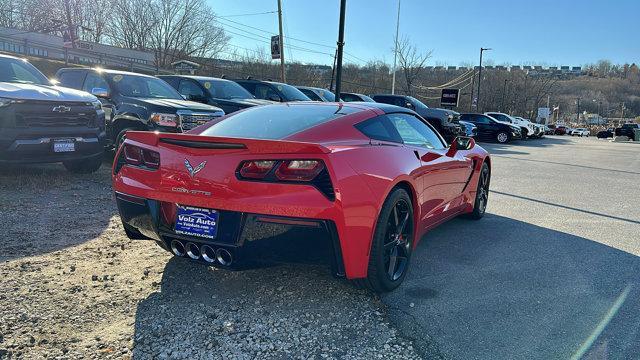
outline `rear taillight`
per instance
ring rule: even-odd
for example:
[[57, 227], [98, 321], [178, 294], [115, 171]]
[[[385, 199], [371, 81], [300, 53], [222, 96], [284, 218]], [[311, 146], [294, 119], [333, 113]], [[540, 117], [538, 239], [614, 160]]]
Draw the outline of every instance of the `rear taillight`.
[[123, 156], [126, 164], [130, 165], [143, 167], [153, 169], [158, 169], [160, 164], [160, 154], [157, 152], [152, 150], [146, 149], [140, 147], [125, 143], [123, 146]]
[[255, 180], [259, 180], [275, 182], [283, 181], [284, 182], [308, 182], [312, 181], [322, 172], [325, 167], [323, 162], [318, 160], [253, 160], [251, 161], [245, 161], [241, 163], [238, 169], [238, 175], [240, 179]]
[[289, 161], [283, 161], [278, 167], [275, 173], [276, 178], [283, 181], [312, 181], [324, 169], [324, 165], [322, 162], [315, 160], [291, 160]]

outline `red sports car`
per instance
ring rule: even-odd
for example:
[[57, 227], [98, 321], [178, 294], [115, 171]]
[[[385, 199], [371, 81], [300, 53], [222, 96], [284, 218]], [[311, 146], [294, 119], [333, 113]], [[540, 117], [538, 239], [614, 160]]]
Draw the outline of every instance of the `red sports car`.
[[[125, 141], [118, 151], [113, 168], [113, 183], [120, 215], [127, 235], [133, 239], [153, 239], [162, 247], [175, 255], [218, 267], [240, 266], [244, 259], [261, 257], [253, 245], [268, 237], [281, 226], [322, 232], [332, 250], [332, 268], [334, 272], [378, 292], [390, 291], [398, 286], [405, 277], [413, 249], [428, 230], [462, 213], [479, 220], [483, 215], [487, 204], [491, 167], [489, 155], [470, 138], [456, 138], [449, 147], [428, 122], [411, 110], [391, 105], [374, 103], [285, 103], [252, 108], [232, 114], [183, 134], [142, 132], [128, 132]], [[286, 251], [289, 243], [283, 242], [281, 251]]]

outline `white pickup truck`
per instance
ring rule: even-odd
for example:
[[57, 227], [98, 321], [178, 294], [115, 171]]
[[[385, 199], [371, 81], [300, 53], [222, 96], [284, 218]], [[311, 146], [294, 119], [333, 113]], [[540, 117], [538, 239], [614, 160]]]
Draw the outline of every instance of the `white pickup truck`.
[[491, 116], [497, 120], [515, 125], [520, 127], [521, 131], [522, 139], [527, 139], [527, 138], [536, 134], [536, 128], [533, 123], [530, 122], [521, 118], [519, 119], [504, 113], [496, 112], [486, 112], [485, 115]]

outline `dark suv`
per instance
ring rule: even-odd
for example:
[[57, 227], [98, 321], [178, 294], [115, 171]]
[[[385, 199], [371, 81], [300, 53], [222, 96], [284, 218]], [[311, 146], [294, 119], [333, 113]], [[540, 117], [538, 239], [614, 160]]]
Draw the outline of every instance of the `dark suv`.
[[385, 103], [412, 109], [424, 118], [449, 142], [458, 136], [464, 136], [465, 132], [459, 123], [459, 113], [450, 110], [435, 108], [430, 108], [420, 101], [410, 96], [385, 94], [379, 94], [370, 96], [377, 102]]
[[180, 132], [189, 130], [225, 114], [220, 108], [185, 100], [177, 91], [164, 81], [155, 77], [136, 73], [111, 70], [80, 68], [64, 68], [57, 72], [56, 77], [63, 86], [84, 90], [91, 93], [99, 98], [106, 113], [106, 125], [107, 137], [111, 144], [118, 146], [123, 140], [126, 131], [133, 130], [171, 132]]
[[468, 122], [474, 124], [477, 128], [477, 138], [480, 140], [485, 140], [496, 141], [499, 143], [506, 143], [514, 139], [519, 139], [521, 136], [521, 131], [520, 127], [507, 123], [498, 121], [488, 115], [472, 113], [464, 113], [460, 115], [460, 121]]
[[105, 140], [105, 114], [97, 98], [87, 93], [54, 85], [33, 66], [24, 60], [12, 56], [0, 55], [0, 163], [44, 163], [62, 162], [69, 172], [88, 173], [98, 170], [102, 162]]
[[287, 84], [270, 81], [264, 81], [252, 79], [246, 79], [242, 80], [233, 80], [257, 98], [279, 102], [304, 101], [309, 101], [312, 100], [295, 87]]
[[163, 75], [158, 77], [164, 80], [174, 88], [188, 100], [194, 101], [222, 108], [226, 115], [252, 106], [270, 104], [274, 102], [267, 100], [257, 99], [243, 87], [233, 81], [224, 79], [210, 77], [179, 75]]
[[635, 123], [631, 123], [629, 124], [624, 124], [620, 127], [615, 129], [615, 135], [618, 136], [626, 136], [633, 141], [634, 137], [634, 130], [640, 130], [640, 124]]

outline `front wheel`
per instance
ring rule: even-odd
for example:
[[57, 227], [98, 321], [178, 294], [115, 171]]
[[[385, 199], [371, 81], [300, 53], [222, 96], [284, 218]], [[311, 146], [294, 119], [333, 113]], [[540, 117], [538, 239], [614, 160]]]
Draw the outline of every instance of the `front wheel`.
[[68, 161], [63, 162], [64, 167], [70, 172], [80, 174], [87, 174], [96, 172], [100, 167], [102, 163], [104, 155], [100, 154], [93, 157], [87, 159]]
[[509, 142], [510, 138], [508, 133], [503, 131], [500, 132], [496, 134], [496, 138], [497, 142], [503, 144]]
[[414, 216], [411, 198], [405, 190], [398, 188], [393, 191], [385, 201], [377, 221], [374, 235], [371, 246], [367, 278], [358, 280], [356, 282], [369, 288], [377, 293], [388, 292], [398, 287], [403, 281], [407, 272], [412, 251], [414, 236]]
[[488, 201], [490, 178], [490, 172], [488, 164], [485, 162], [482, 166], [478, 183], [477, 188], [473, 212], [469, 213], [468, 217], [472, 219], [477, 220], [481, 219], [485, 214]]

